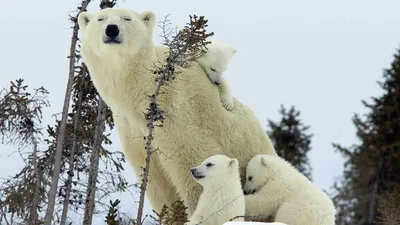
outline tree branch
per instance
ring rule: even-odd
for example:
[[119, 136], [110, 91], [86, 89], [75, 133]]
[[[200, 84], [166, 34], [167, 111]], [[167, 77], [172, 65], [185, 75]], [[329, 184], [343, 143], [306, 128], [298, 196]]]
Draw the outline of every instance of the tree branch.
[[[62, 155], [64, 144], [66, 127], [67, 123], [67, 117], [69, 105], [71, 97], [71, 92], [72, 88], [75, 69], [76, 46], [78, 38], [78, 28], [77, 15], [73, 20], [74, 25], [73, 28], [72, 41], [71, 39], [69, 62], [69, 77], [67, 85], [66, 90], [63, 108], [61, 120], [60, 129], [57, 138], [56, 152], [55, 153], [54, 167], [51, 186], [48, 195], [48, 204], [46, 212], [44, 219], [44, 225], [51, 225], [52, 220], [55, 206], [55, 201], [60, 173]], [[79, 10], [78, 14], [85, 11], [87, 7], [91, 0], [84, 0], [78, 8]]]
[[[154, 74], [157, 74], [155, 81], [157, 85], [155, 92], [150, 96], [150, 101], [147, 113], [144, 114], [147, 121], [147, 128], [149, 129], [149, 133], [146, 138], [146, 147], [145, 145], [146, 155], [144, 172], [140, 189], [140, 193], [139, 204], [136, 221], [137, 225], [140, 225], [144, 222], [142, 221], [145, 193], [147, 186], [150, 167], [150, 159], [152, 154], [151, 147], [154, 137], [154, 129], [156, 125], [161, 127], [165, 118], [163, 114], [165, 112], [160, 109], [158, 104], [157, 99], [161, 91], [162, 86], [174, 79], [178, 68], [188, 66], [189, 62], [201, 57], [205, 53], [204, 49], [209, 42], [206, 42], [206, 38], [213, 35], [213, 33], [206, 34], [207, 20], [202, 17], [193, 16], [189, 16], [191, 21], [181, 30], [177, 34], [172, 40], [169, 40], [167, 36], [163, 43], [169, 48], [169, 54], [166, 60], [165, 65], [155, 70]], [[163, 22], [164, 26], [162, 26], [164, 35], [169, 35], [172, 33], [165, 30], [168, 21], [167, 16]], [[154, 123], [161, 122], [161, 124], [157, 125]]]

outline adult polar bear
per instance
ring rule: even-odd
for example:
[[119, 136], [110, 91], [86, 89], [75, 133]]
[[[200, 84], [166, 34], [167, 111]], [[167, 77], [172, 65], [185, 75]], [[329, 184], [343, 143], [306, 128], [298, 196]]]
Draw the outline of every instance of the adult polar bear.
[[[220, 102], [218, 88], [209, 79], [203, 68], [197, 62], [193, 62], [188, 68], [183, 68], [181, 74], [169, 85], [165, 86], [165, 93], [159, 96], [159, 105], [165, 112], [166, 118], [162, 128], [155, 128], [155, 139], [152, 147], [158, 147], [163, 154], [152, 155], [149, 183], [147, 196], [153, 209], [159, 211], [164, 204], [168, 204], [181, 198], [188, 208], [188, 216], [192, 215], [201, 192], [201, 187], [190, 176], [189, 169], [214, 154], [222, 154], [238, 159], [240, 167], [242, 185], [245, 181], [245, 169], [249, 160], [256, 154], [276, 154], [272, 144], [258, 120], [250, 109], [235, 99], [235, 108], [231, 111], [227, 111]], [[143, 114], [148, 106], [149, 102], [148, 96], [153, 93], [156, 87], [151, 69], [155, 61], [166, 59], [165, 47], [155, 46], [152, 41], [153, 28], [156, 22], [155, 14], [151, 11], [138, 13], [128, 9], [112, 9], [108, 8], [100, 11], [95, 14], [84, 12], [79, 15], [79, 26], [82, 33], [82, 55], [92, 77], [93, 83], [101, 96], [114, 112], [114, 118], [123, 149], [139, 180], [143, 171], [145, 154], [143, 136], [147, 135], [146, 121]]]

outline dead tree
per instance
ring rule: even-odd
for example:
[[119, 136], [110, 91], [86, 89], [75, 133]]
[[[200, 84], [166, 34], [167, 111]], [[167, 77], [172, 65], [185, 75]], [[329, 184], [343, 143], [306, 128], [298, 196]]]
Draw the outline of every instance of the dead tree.
[[[72, 38], [70, 47], [69, 66], [69, 78], [67, 84], [62, 113], [60, 128], [57, 138], [57, 142], [55, 154], [54, 167], [51, 186], [48, 195], [48, 203], [46, 213], [44, 219], [44, 225], [51, 225], [52, 220], [55, 206], [55, 201], [57, 193], [58, 181], [59, 181], [61, 164], [62, 155], [64, 144], [68, 110], [70, 102], [73, 80], [75, 72], [75, 60], [76, 46], [78, 38], [78, 24], [75, 17], [71, 20], [74, 22]], [[78, 8], [79, 9], [79, 13], [85, 11], [87, 7], [91, 0], [84, 0]]]
[[145, 149], [146, 151], [146, 155], [144, 172], [140, 188], [140, 193], [139, 204], [136, 221], [136, 225], [142, 225], [143, 211], [145, 192], [147, 187], [149, 170], [150, 170], [150, 161], [152, 153], [151, 146], [154, 138], [153, 134], [155, 126], [161, 126], [165, 118], [163, 114], [163, 110], [159, 108], [157, 100], [163, 86], [174, 79], [175, 79], [175, 75], [179, 73], [180, 68], [187, 67], [191, 61], [195, 60], [205, 54], [206, 45], [210, 42], [205, 41], [207, 38], [213, 35], [213, 33], [206, 33], [207, 22], [202, 15], [199, 17], [195, 15], [190, 17], [190, 21], [186, 26], [170, 39], [173, 34], [172, 31], [167, 28], [169, 22], [166, 17], [162, 24], [164, 43], [169, 49], [169, 53], [167, 58], [163, 64], [154, 70], [154, 74], [156, 74], [155, 82], [157, 86], [155, 92], [150, 97], [150, 102], [145, 115], [147, 122], [147, 127], [149, 130], [149, 134], [145, 137], [146, 141]]

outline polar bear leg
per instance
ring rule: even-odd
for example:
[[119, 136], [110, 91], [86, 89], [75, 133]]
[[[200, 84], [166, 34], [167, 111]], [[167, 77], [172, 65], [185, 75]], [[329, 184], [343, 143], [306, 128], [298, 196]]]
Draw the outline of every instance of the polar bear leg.
[[[300, 210], [295, 206], [297, 205], [289, 204], [282, 204], [282, 205], [277, 211], [275, 218], [274, 218], [276, 222], [282, 222], [288, 224], [306, 224], [313, 225], [312, 222], [312, 215], [304, 214], [300, 208]], [[308, 217], [306, 221], [304, 221], [304, 217]]]
[[[180, 196], [185, 203], [185, 204], [188, 208], [187, 209], [188, 218], [192, 215], [196, 208], [202, 189], [201, 185], [197, 183], [191, 178], [188, 179], [186, 176], [180, 179], [184, 181], [182, 186], [181, 184], [177, 187], [179, 194], [180, 192]], [[186, 174], [181, 174], [179, 175], [183, 176]]]
[[230, 88], [225, 79], [222, 79], [222, 80], [218, 87], [220, 92], [220, 98], [222, 105], [223, 103], [224, 108], [228, 110], [228, 111], [232, 110], [234, 106], [234, 102], [232, 94]]
[[263, 195], [261, 196], [257, 194], [245, 195], [246, 211], [245, 215], [247, 216], [256, 217], [262, 217], [262, 219], [266, 219], [275, 213], [279, 205], [279, 200], [278, 199], [280, 196], [273, 195], [273, 191], [271, 193], [272, 195]]
[[[146, 192], [146, 196], [149, 201], [150, 205], [156, 212], [160, 212], [164, 204], [170, 205], [173, 202], [179, 200], [179, 198], [175, 188], [160, 164], [158, 156], [154, 154], [151, 157], [149, 175], [149, 180]], [[129, 163], [133, 168], [139, 183], [141, 182], [141, 177], [143, 173], [143, 169], [145, 166], [145, 141], [140, 133], [141, 132], [131, 132], [135, 129], [131, 126], [129, 126], [129, 122], [125, 117], [114, 114], [114, 120], [125, 156]], [[162, 188], [162, 191], [159, 189]]]
[[[181, 199], [184, 203], [188, 210], [186, 210], [188, 218], [192, 216], [197, 206], [198, 201], [201, 193], [202, 193], [202, 189], [201, 185], [196, 182], [190, 175], [190, 168], [197, 165], [196, 164], [190, 165], [184, 163], [169, 157], [167, 157], [164, 159], [160, 158], [160, 162], [162, 163], [165, 170], [169, 172], [170, 177], [178, 192]], [[180, 151], [185, 151], [185, 149]]]
[[300, 198], [293, 201], [289, 201], [282, 204], [277, 211], [275, 217], [274, 221], [289, 224], [295, 224], [304, 225], [302, 224], [311, 225], [334, 225], [333, 221], [326, 223], [321, 219], [321, 215], [320, 211], [324, 208], [318, 208], [319, 205], [317, 206], [311, 203], [307, 203], [307, 199]]

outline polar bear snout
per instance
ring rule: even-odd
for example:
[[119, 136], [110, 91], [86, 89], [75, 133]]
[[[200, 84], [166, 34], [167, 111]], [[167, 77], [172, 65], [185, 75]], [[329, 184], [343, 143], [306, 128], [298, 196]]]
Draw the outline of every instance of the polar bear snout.
[[243, 191], [245, 195], [250, 195], [255, 193], [256, 191], [256, 190], [250, 182], [246, 181], [245, 185], [244, 186]]
[[191, 174], [193, 177], [194, 178], [197, 180], [205, 177], [201, 171], [200, 171], [195, 167], [190, 169]]
[[255, 190], [253, 189], [247, 189], [245, 188], [243, 192], [244, 192], [245, 195], [250, 195], [255, 193]]
[[108, 24], [105, 29], [104, 31], [103, 38], [103, 42], [107, 44], [121, 44], [123, 40], [120, 29], [117, 24]]
[[113, 38], [117, 37], [119, 34], [119, 29], [117, 25], [113, 24], [108, 24], [110, 25], [107, 25], [105, 32], [105, 33], [108, 37]]

